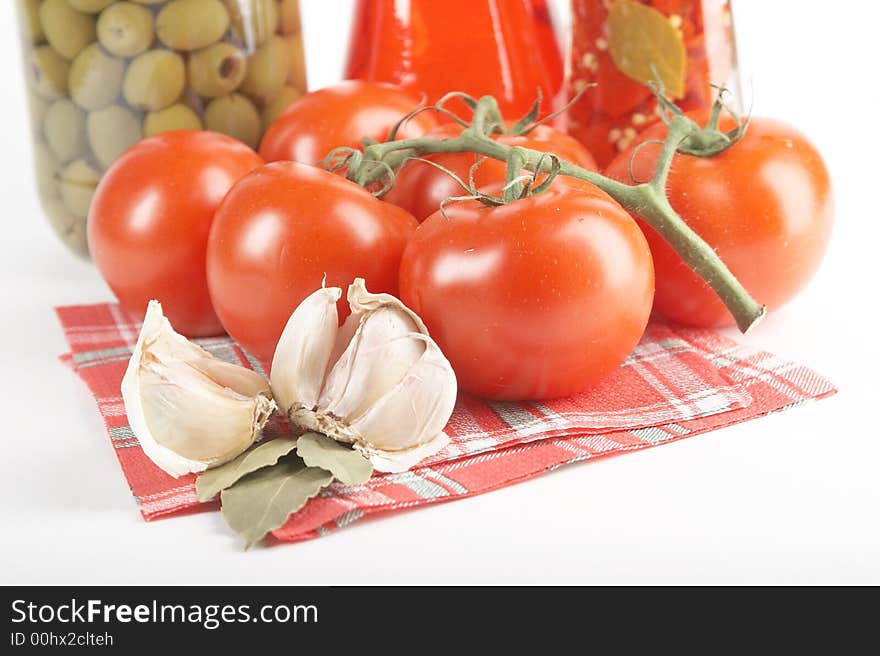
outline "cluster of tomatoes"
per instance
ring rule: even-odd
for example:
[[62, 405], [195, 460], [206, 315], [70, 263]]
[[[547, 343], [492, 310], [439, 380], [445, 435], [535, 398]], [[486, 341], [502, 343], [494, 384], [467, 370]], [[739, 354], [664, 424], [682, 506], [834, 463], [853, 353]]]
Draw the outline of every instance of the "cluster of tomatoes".
[[[370, 291], [395, 294], [422, 317], [467, 391], [495, 399], [541, 399], [577, 393], [606, 376], [620, 364], [640, 339], [652, 310], [677, 321], [700, 326], [728, 325], [733, 319], [705, 282], [695, 276], [659, 235], [598, 188], [573, 178], [558, 177], [547, 191], [494, 207], [472, 200], [449, 203], [439, 212], [440, 202], [463, 193], [456, 181], [438, 168], [415, 160], [404, 165], [389, 193], [382, 199], [343, 177], [320, 168], [325, 155], [338, 146], [358, 147], [364, 137], [381, 141], [419, 102], [396, 87], [366, 82], [347, 82], [303, 96], [267, 131], [258, 153], [222, 134], [194, 131], [169, 132], [144, 140], [125, 153], [105, 175], [95, 195], [88, 225], [90, 254], [120, 302], [132, 312], [142, 312], [151, 298], [159, 299], [174, 327], [190, 337], [228, 333], [256, 356], [268, 361], [292, 309], [322, 284], [345, 288], [356, 277], [364, 278]], [[814, 273], [828, 239], [832, 217], [830, 181], [821, 158], [801, 134], [780, 122], [755, 118], [737, 145], [712, 158], [676, 155], [666, 191], [673, 207], [714, 248], [752, 295], [772, 309], [790, 299]], [[573, 138], [544, 125], [524, 135], [497, 135], [498, 141], [552, 153], [579, 166], [595, 168], [589, 153]], [[647, 143], [635, 153], [624, 152], [604, 173], [625, 182], [649, 180], [661, 148]], [[421, 112], [403, 124], [396, 138], [458, 136], [460, 126], [439, 124], [430, 112]], [[478, 188], [498, 192], [505, 181], [505, 164], [489, 160], [473, 171]], [[434, 162], [466, 179], [475, 154], [431, 155]], [[647, 129], [637, 143], [664, 139], [664, 125]]]

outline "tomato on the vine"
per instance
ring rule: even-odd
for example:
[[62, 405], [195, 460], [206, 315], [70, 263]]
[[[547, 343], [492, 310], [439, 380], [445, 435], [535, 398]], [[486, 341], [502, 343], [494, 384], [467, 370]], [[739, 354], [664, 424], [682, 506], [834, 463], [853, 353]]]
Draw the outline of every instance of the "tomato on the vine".
[[[323, 285], [346, 289], [357, 277], [364, 278], [370, 291], [398, 294], [398, 268], [404, 247], [416, 228], [416, 220], [404, 210], [378, 200], [366, 190], [341, 177], [312, 166], [291, 162], [277, 162], [258, 168], [234, 185], [217, 211], [208, 242], [207, 273], [211, 297], [220, 320], [230, 335], [256, 356], [269, 360], [292, 312], [304, 298]], [[341, 319], [349, 313], [343, 298], [338, 307]]]
[[[466, 193], [458, 183], [441, 169], [418, 160], [406, 163], [398, 173], [393, 186], [383, 199], [410, 211], [420, 222], [434, 213], [446, 198], [461, 196]], [[492, 138], [508, 146], [516, 146], [555, 154], [561, 159], [591, 170], [596, 170], [596, 163], [586, 148], [573, 138], [547, 125], [539, 125], [526, 135], [494, 135]], [[471, 153], [434, 154], [424, 158], [450, 171], [467, 183], [471, 169], [481, 156]], [[506, 163], [486, 157], [474, 171], [474, 182], [479, 190], [493, 183], [503, 182], [506, 177]], [[435, 139], [447, 139], [459, 136], [463, 128], [456, 124], [445, 124], [424, 136]]]
[[212, 132], [173, 131], [142, 140], [124, 153], [104, 175], [93, 198], [88, 221], [88, 242], [91, 255], [98, 269], [123, 307], [136, 315], [143, 315], [151, 298], [162, 302], [164, 313], [179, 332], [193, 337], [223, 334], [223, 329], [210, 302], [205, 271], [205, 258], [209, 229], [218, 205], [235, 182], [264, 162], [253, 150], [232, 138]]
[[[419, 99], [395, 85], [375, 82], [346, 81], [308, 93], [292, 104], [270, 127], [262, 139], [259, 152], [266, 161], [295, 161], [318, 166], [332, 150], [338, 147], [360, 148], [364, 137], [380, 141], [386, 140], [395, 125], [419, 106]], [[421, 136], [438, 125], [432, 112], [425, 111], [402, 123], [397, 138], [408, 138]]]
[[474, 201], [452, 203], [423, 221], [405, 250], [400, 273], [401, 299], [421, 316], [455, 370], [462, 389], [492, 399], [538, 399], [565, 396], [584, 390], [619, 366], [641, 337], [649, 316], [653, 293], [653, 270], [648, 246], [639, 228], [622, 207], [596, 187], [572, 179], [571, 184], [553, 185], [549, 191], [493, 208]]
[[[833, 217], [833, 200], [829, 174], [819, 153], [801, 133], [780, 121], [753, 117], [742, 139], [718, 155], [707, 158], [675, 154], [666, 189], [671, 204], [685, 222], [712, 247], [753, 297], [771, 310], [780, 307], [804, 287], [817, 270], [829, 240]], [[688, 268], [663, 238], [651, 227], [639, 220], [651, 247], [656, 273], [655, 311], [680, 323], [705, 327], [734, 325], [733, 317], [709, 286]], [[626, 183], [641, 182], [651, 179], [661, 148], [660, 144], [644, 144], [633, 157], [633, 149], [644, 141], [663, 140], [667, 128], [661, 123], [645, 131], [630, 150], [621, 154], [610, 165], [605, 174]], [[702, 126], [708, 120], [706, 111], [687, 114]], [[719, 126], [725, 131], [735, 126], [730, 118]]]

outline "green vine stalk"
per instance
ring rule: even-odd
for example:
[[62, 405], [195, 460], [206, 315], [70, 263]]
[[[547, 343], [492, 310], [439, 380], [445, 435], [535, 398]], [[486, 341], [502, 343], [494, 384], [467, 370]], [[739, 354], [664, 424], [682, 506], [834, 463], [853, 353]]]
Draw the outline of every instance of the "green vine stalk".
[[[365, 187], [386, 179], [385, 191], [393, 182], [393, 173], [411, 159], [442, 153], [473, 153], [506, 162], [522, 163], [522, 169], [540, 173], [556, 172], [591, 183], [606, 192], [632, 214], [640, 217], [654, 228], [672, 247], [687, 265], [711, 287], [731, 312], [740, 330], [746, 332], [757, 324], [765, 314], [766, 308], [751, 296], [716, 253], [672, 208], [666, 195], [666, 184], [673, 158], [678, 150], [701, 156], [711, 156], [734, 144], [737, 138], [723, 138], [712, 123], [704, 129], [679, 111], [669, 111], [664, 116], [668, 130], [653, 178], [645, 183], [628, 185], [536, 150], [508, 146], [491, 139], [491, 135], [501, 133], [506, 129], [495, 98], [486, 95], [476, 103], [472, 122], [458, 137], [446, 139], [418, 138], [365, 144], [363, 152], [341, 148], [328, 156], [328, 160], [344, 155], [344, 159], [333, 167], [346, 166], [349, 179]], [[742, 123], [740, 133], [746, 128]], [[517, 165], [511, 170], [521, 170]]]

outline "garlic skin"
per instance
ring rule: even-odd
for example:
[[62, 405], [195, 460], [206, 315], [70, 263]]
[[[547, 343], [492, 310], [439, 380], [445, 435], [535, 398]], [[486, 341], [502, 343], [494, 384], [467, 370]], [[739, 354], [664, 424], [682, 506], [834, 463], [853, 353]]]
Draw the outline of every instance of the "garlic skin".
[[304, 407], [313, 407], [317, 405], [327, 367], [334, 345], [334, 339], [328, 335], [335, 336], [338, 326], [338, 315], [336, 303], [341, 298], [341, 290], [337, 288], [322, 288], [309, 296], [296, 308], [287, 323], [274, 353], [271, 369], [271, 384], [276, 401], [283, 410], [298, 404]]
[[244, 451], [260, 437], [260, 431], [276, 408], [267, 380], [254, 371], [219, 359], [175, 332], [157, 301], [150, 301], [139, 337], [122, 382], [121, 391], [130, 426], [145, 453], [156, 465], [175, 478], [188, 473], [196, 473], [232, 460]]
[[272, 363], [271, 386], [280, 408], [294, 424], [351, 444], [369, 458], [378, 472], [402, 472], [443, 448], [450, 440], [443, 431], [453, 411], [457, 392], [457, 382], [452, 367], [430, 336], [422, 320], [399, 300], [389, 294], [373, 294], [367, 291], [363, 279], [356, 279], [349, 288], [347, 297], [352, 313], [340, 328], [335, 302], [342, 296], [340, 288], [321, 288], [306, 298], [291, 316], [282, 334]]

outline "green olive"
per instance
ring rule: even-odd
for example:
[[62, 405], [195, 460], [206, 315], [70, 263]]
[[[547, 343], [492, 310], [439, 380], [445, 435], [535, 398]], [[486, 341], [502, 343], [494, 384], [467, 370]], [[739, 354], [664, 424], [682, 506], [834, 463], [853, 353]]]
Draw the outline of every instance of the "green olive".
[[133, 0], [134, 3], [145, 5], [155, 5], [162, 4], [168, 0]]
[[146, 51], [154, 40], [153, 16], [148, 8], [128, 2], [118, 2], [105, 10], [99, 17], [97, 25], [97, 33], [99, 41], [110, 53], [120, 57], [132, 57]]
[[271, 125], [289, 106], [303, 95], [302, 91], [292, 86], [284, 86], [278, 96], [277, 96], [266, 104], [261, 114], [263, 131], [265, 132]]
[[229, 13], [221, 0], [171, 0], [159, 13], [156, 18], [156, 29], [160, 40], [167, 46], [176, 50], [189, 51], [203, 48], [219, 40], [229, 27], [230, 21]]
[[96, 188], [100, 180], [101, 174], [84, 159], [77, 159], [70, 163], [62, 170], [60, 180], [60, 196], [65, 205], [72, 214], [78, 218], [83, 219], [87, 217], [90, 204]]
[[38, 44], [44, 41], [45, 37], [44, 31], [39, 16], [39, 12], [41, 0], [18, 0], [18, 13], [22, 35], [32, 44]]
[[189, 84], [200, 96], [211, 98], [227, 94], [237, 89], [244, 79], [247, 69], [247, 62], [244, 52], [232, 43], [219, 42], [191, 54], [188, 64]]
[[99, 163], [107, 168], [116, 158], [142, 138], [141, 122], [136, 114], [127, 108], [115, 105], [89, 113], [87, 120], [87, 131], [88, 139], [91, 149]]
[[67, 0], [69, 5], [74, 9], [80, 12], [91, 14], [95, 14], [99, 13], [112, 4], [116, 0]]
[[130, 64], [124, 78], [123, 93], [126, 100], [131, 107], [148, 111], [158, 111], [175, 103], [183, 93], [186, 82], [186, 76], [184, 60], [179, 54], [164, 49], [155, 49], [137, 56]]
[[124, 61], [108, 54], [97, 42], [84, 49], [74, 60], [70, 68], [69, 81], [70, 97], [81, 107], [87, 110], [95, 110], [108, 106], [118, 98], [126, 68]]
[[46, 142], [61, 163], [67, 163], [86, 151], [85, 123], [86, 117], [85, 112], [70, 100], [65, 97], [54, 102], [47, 111], [44, 121], [43, 132], [45, 136]]
[[301, 30], [299, 0], [281, 0], [280, 13], [281, 30], [285, 35], [298, 34]]
[[233, 35], [250, 51], [262, 44], [277, 31], [279, 23], [279, 10], [276, 0], [225, 0], [231, 19], [231, 27]]
[[40, 8], [40, 20], [48, 42], [59, 54], [69, 60], [74, 58], [85, 46], [95, 40], [96, 32], [95, 18], [77, 11], [70, 6], [66, 0], [45, 0]]
[[42, 206], [55, 232], [64, 243], [76, 253], [84, 257], [88, 257], [87, 234], [86, 230], [87, 220], [75, 217], [59, 198], [42, 198]]
[[307, 83], [306, 70], [303, 49], [303, 40], [301, 34], [297, 34], [286, 37], [289, 53], [290, 69], [287, 80], [289, 84], [303, 91], [307, 90]]
[[190, 107], [183, 103], [178, 103], [160, 111], [148, 114], [144, 120], [144, 136], [149, 137], [163, 132], [183, 129], [202, 130], [202, 123], [197, 113]]
[[38, 95], [34, 90], [29, 88], [27, 91], [28, 95], [28, 100], [29, 114], [31, 122], [31, 126], [34, 134], [40, 134], [42, 130], [44, 117], [52, 102]]
[[260, 116], [254, 104], [238, 92], [212, 100], [206, 107], [204, 119], [206, 129], [231, 136], [246, 144], [252, 148], [256, 148], [261, 135], [261, 123]]
[[61, 165], [52, 151], [46, 144], [41, 141], [35, 141], [34, 146], [34, 169], [38, 193], [41, 198], [54, 198], [58, 196], [58, 178]]
[[67, 93], [68, 87], [68, 77], [70, 66], [69, 62], [48, 45], [35, 48], [30, 54], [26, 72], [31, 87], [38, 96], [47, 99], [56, 99]]
[[250, 96], [264, 101], [277, 96], [284, 84], [290, 72], [290, 51], [287, 43], [282, 37], [274, 36], [258, 48], [248, 61], [247, 72], [239, 90]]

